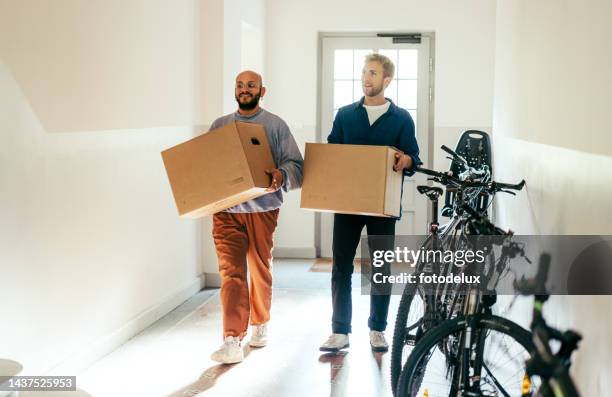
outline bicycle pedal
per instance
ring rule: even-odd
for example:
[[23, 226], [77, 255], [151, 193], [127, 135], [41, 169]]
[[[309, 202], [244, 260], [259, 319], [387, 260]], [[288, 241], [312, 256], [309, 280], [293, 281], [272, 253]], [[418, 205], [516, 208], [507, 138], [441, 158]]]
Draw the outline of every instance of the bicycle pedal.
[[410, 346], [415, 346], [416, 344], [416, 336], [414, 335], [407, 335], [405, 339], [405, 345]]

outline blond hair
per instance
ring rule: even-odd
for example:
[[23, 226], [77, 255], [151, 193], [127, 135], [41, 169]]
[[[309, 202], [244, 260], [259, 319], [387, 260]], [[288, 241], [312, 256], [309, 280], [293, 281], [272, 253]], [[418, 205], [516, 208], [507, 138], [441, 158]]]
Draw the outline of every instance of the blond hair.
[[393, 63], [389, 58], [384, 55], [376, 53], [372, 53], [365, 56], [365, 62], [377, 62], [381, 64], [383, 68], [383, 76], [392, 78], [394, 77], [395, 67]]

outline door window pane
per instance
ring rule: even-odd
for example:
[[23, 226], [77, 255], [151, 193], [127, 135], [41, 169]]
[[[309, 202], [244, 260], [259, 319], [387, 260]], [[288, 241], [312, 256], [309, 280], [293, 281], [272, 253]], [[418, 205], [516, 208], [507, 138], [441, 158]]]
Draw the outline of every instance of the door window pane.
[[397, 94], [398, 96], [397, 85], [397, 80], [393, 79], [385, 91], [385, 97], [389, 98], [390, 99], [396, 104], [398, 103], [398, 99]]
[[398, 80], [398, 106], [408, 109], [417, 109], [417, 80]]
[[354, 80], [353, 98], [353, 102], [360, 100], [363, 95], [362, 83], [361, 80]]
[[334, 108], [337, 109], [352, 102], [353, 94], [353, 82], [349, 80], [340, 80], [334, 82]]
[[399, 58], [397, 66], [397, 75], [398, 79], [417, 79], [418, 51], [411, 49], [403, 49], [399, 51]]
[[351, 79], [353, 72], [353, 50], [334, 50], [334, 79]]
[[373, 52], [373, 50], [369, 49], [354, 49], [354, 71], [353, 78], [361, 80], [362, 75], [362, 71], [364, 66], [365, 60], [365, 56]]

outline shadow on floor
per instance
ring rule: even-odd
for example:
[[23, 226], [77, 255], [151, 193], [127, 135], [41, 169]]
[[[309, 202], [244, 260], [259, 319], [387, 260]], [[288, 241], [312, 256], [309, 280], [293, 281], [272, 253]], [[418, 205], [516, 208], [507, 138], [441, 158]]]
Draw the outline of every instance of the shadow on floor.
[[[195, 396], [213, 387], [219, 378], [233, 368], [241, 363], [237, 363], [235, 364], [217, 364], [205, 370], [195, 382], [180, 389], [168, 396], [169, 397], [176, 397]], [[251, 352], [251, 351], [259, 349], [251, 347], [247, 344], [243, 348], [244, 356], [245, 360]]]

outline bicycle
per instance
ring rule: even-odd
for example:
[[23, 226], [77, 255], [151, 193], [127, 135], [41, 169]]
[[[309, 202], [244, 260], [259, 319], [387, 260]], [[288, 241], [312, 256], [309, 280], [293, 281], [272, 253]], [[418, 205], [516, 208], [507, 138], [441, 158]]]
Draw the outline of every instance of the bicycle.
[[[422, 396], [425, 392], [429, 396], [502, 396], [507, 397], [519, 395], [531, 396], [539, 381], [525, 371], [525, 363], [535, 348], [530, 332], [509, 320], [492, 314], [491, 308], [495, 302], [494, 288], [488, 295], [478, 288], [469, 288], [466, 292], [461, 313], [443, 321], [423, 335], [413, 349], [400, 374], [395, 396]], [[461, 209], [470, 216], [470, 223], [478, 234], [495, 236], [487, 244], [502, 246], [501, 254], [495, 265], [496, 272], [504, 271], [509, 260], [519, 255], [524, 256], [521, 245], [511, 241], [512, 234], [498, 228], [471, 207], [464, 205]]]
[[[478, 170], [469, 166], [466, 160], [443, 144], [442, 149], [452, 156], [451, 160], [460, 164], [463, 171], [457, 178], [452, 175], [418, 167], [417, 171], [430, 176], [430, 180], [443, 184], [454, 192], [454, 217], [447, 224], [440, 226], [438, 222], [438, 200], [442, 193], [442, 188], [418, 185], [417, 190], [428, 197], [432, 206], [432, 219], [429, 225], [429, 234], [422, 248], [433, 250], [439, 250], [443, 248], [456, 249], [461, 240], [460, 236], [471, 215], [464, 208], [481, 209], [482, 196], [494, 196], [498, 191], [514, 194], [511, 190], [521, 190], [526, 182], [516, 184], [505, 184], [491, 181], [488, 166]], [[445, 288], [433, 294], [425, 293], [418, 284], [407, 284], [401, 298], [395, 324], [391, 355], [391, 389], [395, 391], [403, 363], [408, 349], [412, 348], [427, 329], [433, 328], [436, 324], [453, 315], [455, 308], [461, 306], [460, 298], [463, 296], [455, 290]], [[450, 267], [427, 263], [418, 263], [415, 272], [430, 274], [448, 272]]]

